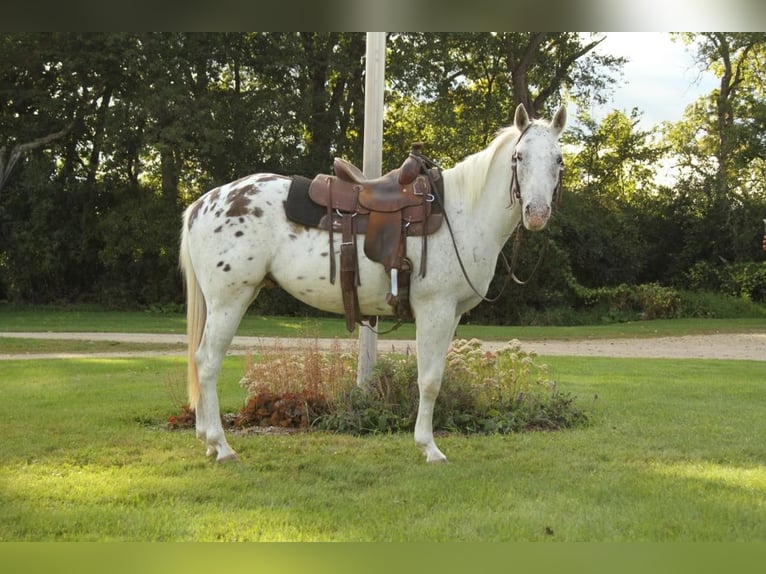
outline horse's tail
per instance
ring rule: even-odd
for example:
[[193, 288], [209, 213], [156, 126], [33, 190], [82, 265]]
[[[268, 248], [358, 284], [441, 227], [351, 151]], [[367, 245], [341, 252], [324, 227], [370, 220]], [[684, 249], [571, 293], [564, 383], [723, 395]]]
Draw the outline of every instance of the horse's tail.
[[195, 410], [201, 394], [196, 358], [196, 353], [200, 345], [206, 322], [206, 303], [197, 278], [189, 252], [189, 227], [188, 223], [189, 211], [184, 214], [181, 238], [179, 264], [184, 277], [186, 293], [187, 331], [188, 357], [187, 378], [187, 390], [189, 405]]

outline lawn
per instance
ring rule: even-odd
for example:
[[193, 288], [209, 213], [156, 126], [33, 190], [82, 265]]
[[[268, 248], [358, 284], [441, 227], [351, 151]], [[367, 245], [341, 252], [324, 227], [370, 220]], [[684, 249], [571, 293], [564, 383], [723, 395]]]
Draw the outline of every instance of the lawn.
[[[766, 331], [766, 321], [762, 318], [713, 319], [694, 318], [684, 319], [641, 321], [581, 326], [490, 326], [465, 323], [458, 326], [457, 336], [463, 338], [477, 338], [489, 341], [503, 341], [517, 338], [529, 340], [542, 339], [557, 339], [561, 340], [672, 336], [699, 334], [761, 332]], [[41, 331], [64, 332], [68, 331], [83, 332], [185, 333], [185, 315], [175, 312], [115, 311], [83, 306], [67, 308], [39, 306], [19, 306], [0, 304], [0, 332]], [[346, 330], [344, 318], [338, 317], [313, 318], [274, 316], [262, 316], [247, 314], [242, 321], [237, 334], [244, 336], [265, 337], [332, 337], [357, 338], [358, 331], [350, 333]], [[415, 339], [414, 323], [405, 323], [399, 329], [381, 337], [393, 339]], [[382, 318], [380, 327], [383, 332], [392, 326], [390, 319]]]
[[[9, 361], [0, 362], [0, 437], [0, 541], [205, 541], [210, 540], [301, 541], [766, 541], [766, 427], [763, 423], [766, 363], [751, 361], [652, 360], [546, 357], [562, 390], [575, 393], [592, 414], [592, 425], [577, 430], [504, 436], [445, 436], [438, 439], [451, 464], [440, 466], [425, 465], [409, 434], [365, 437], [324, 434], [233, 436], [230, 441], [241, 457], [240, 463], [219, 465], [209, 460], [191, 431], [167, 431], [165, 417], [175, 413], [182, 393], [184, 364], [180, 357]], [[245, 398], [237, 383], [243, 371], [243, 358], [228, 357], [220, 387], [223, 410], [237, 410]]]

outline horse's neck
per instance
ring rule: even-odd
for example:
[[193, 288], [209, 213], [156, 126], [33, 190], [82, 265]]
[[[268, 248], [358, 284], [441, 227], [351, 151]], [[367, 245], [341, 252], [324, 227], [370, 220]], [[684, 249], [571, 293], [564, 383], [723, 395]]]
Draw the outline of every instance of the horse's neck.
[[451, 169], [444, 172], [446, 202], [446, 207], [453, 226], [463, 231], [480, 228], [481, 233], [466, 233], [470, 237], [476, 237], [478, 241], [491, 242], [494, 249], [500, 250], [510, 236], [520, 219], [520, 206], [517, 200], [512, 207], [510, 190], [511, 180], [510, 157], [515, 137], [500, 148], [494, 155], [494, 160], [489, 163], [489, 170], [477, 174], [476, 165], [483, 160], [478, 155], [470, 157]]

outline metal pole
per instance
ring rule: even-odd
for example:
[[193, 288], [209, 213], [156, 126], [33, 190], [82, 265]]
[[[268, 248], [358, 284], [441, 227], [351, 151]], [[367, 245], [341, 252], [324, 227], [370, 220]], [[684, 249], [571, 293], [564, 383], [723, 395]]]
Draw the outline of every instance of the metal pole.
[[[383, 128], [386, 38], [385, 32], [368, 32], [366, 39], [365, 100], [363, 155], [363, 172], [367, 178], [380, 177], [382, 170], [382, 138]], [[365, 321], [359, 330], [358, 351], [357, 387], [364, 388], [371, 377], [377, 354], [377, 334]]]

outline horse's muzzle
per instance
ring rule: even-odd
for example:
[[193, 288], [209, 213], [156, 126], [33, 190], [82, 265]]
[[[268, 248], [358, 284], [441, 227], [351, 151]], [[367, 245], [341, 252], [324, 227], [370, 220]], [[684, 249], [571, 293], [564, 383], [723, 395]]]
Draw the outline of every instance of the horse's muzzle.
[[532, 201], [525, 206], [523, 210], [522, 216], [524, 227], [531, 231], [535, 231], [543, 229], [546, 225], [551, 215], [551, 206], [545, 203]]

